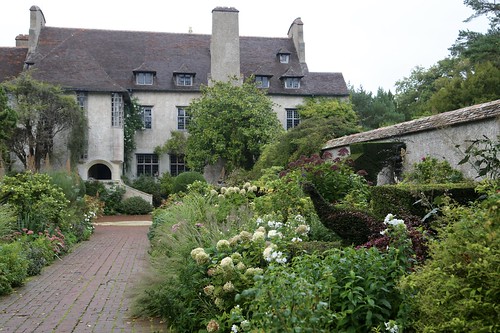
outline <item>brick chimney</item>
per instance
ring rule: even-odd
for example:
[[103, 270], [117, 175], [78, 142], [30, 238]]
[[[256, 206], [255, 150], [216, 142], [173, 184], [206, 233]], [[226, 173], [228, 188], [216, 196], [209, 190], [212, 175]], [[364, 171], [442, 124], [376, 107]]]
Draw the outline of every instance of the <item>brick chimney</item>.
[[299, 60], [301, 64], [305, 64], [305, 45], [303, 31], [303, 22], [302, 22], [300, 17], [294, 20], [289, 29], [288, 33], [288, 37], [293, 39], [294, 44], [298, 54]]
[[214, 81], [226, 81], [231, 77], [236, 76], [240, 81], [240, 51], [239, 28], [238, 15], [239, 11], [234, 8], [222, 7], [218, 7], [212, 10], [212, 32], [210, 49], [211, 57], [211, 69], [210, 78]]
[[30, 27], [29, 32], [28, 51], [28, 55], [34, 52], [37, 46], [39, 37], [41, 30], [45, 25], [46, 21], [42, 11], [38, 6], [32, 6], [30, 9]]

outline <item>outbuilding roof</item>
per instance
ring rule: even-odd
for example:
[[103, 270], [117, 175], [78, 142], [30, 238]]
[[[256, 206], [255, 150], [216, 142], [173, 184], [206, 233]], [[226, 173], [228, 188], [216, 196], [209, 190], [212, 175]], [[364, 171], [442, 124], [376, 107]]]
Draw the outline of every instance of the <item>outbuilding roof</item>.
[[356, 143], [387, 139], [398, 137], [412, 133], [426, 131], [470, 122], [474, 122], [495, 117], [500, 117], [500, 100], [496, 100], [491, 102], [465, 107], [460, 109], [401, 123], [372, 130], [364, 132], [333, 139], [327, 142], [323, 150], [341, 147]]

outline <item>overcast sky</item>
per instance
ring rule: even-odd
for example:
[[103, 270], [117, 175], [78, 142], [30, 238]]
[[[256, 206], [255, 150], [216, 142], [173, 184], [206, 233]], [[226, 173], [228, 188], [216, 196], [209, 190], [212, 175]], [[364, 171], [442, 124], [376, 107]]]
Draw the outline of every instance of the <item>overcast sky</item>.
[[211, 34], [211, 10], [219, 6], [234, 7], [239, 10], [240, 36], [286, 37], [288, 29], [295, 18], [300, 17], [304, 24], [304, 35], [306, 50], [306, 61], [311, 72], [342, 72], [346, 81], [357, 88], [362, 85], [366, 90], [375, 92], [380, 87], [394, 92], [394, 83], [410, 74], [412, 69], [417, 66], [429, 67], [450, 54], [448, 49], [456, 40], [459, 30], [487, 31], [488, 23], [484, 18], [476, 19], [469, 23], [462, 22], [473, 13], [461, 0], [287, 0], [142, 0], [138, 1], [96, 0], [75, 1], [65, 0], [4, 0], [0, 6], [0, 47], [14, 47], [17, 34], [28, 34], [30, 7], [35, 4], [43, 10], [47, 26], [63, 27], [186, 33], [192, 28], [193, 33]]

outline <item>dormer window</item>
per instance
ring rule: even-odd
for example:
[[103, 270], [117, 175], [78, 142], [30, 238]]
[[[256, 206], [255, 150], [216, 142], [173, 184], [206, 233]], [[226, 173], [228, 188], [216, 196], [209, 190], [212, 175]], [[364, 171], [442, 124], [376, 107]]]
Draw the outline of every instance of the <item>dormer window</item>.
[[300, 88], [300, 77], [288, 77], [286, 78], [285, 79], [285, 88], [288, 89], [296, 89]]
[[154, 72], [137, 72], [135, 73], [136, 79], [136, 84], [139, 85], [153, 85]]
[[269, 88], [269, 81], [270, 77], [268, 76], [256, 75], [255, 78], [255, 82], [257, 87], [260, 88]]
[[193, 79], [194, 75], [192, 74], [176, 74], [176, 85], [179, 86], [192, 86], [193, 84]]
[[285, 64], [289, 63], [290, 58], [290, 54], [282, 53], [280, 53], [279, 56], [280, 63], [285, 63]]

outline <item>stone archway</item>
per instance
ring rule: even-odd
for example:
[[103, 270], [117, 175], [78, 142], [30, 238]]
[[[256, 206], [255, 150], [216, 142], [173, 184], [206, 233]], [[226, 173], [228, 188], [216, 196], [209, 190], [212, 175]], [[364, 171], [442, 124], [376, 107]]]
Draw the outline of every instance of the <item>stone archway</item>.
[[95, 164], [89, 168], [87, 177], [88, 179], [105, 180], [111, 180], [112, 178], [112, 173], [109, 167], [104, 164], [100, 163], [96, 163], [98, 164]]

